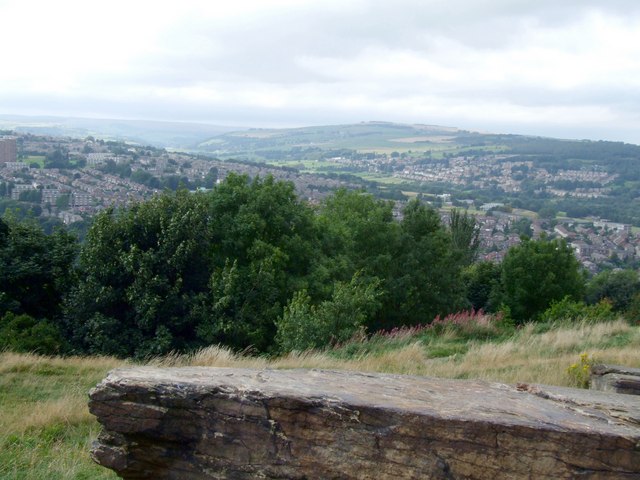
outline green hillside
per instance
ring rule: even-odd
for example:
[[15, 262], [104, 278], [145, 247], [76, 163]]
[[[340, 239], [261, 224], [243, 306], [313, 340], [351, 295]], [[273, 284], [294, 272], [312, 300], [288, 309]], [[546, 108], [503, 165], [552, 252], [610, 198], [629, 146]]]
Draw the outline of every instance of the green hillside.
[[218, 135], [199, 145], [200, 150], [214, 151], [223, 155], [244, 154], [252, 153], [258, 155], [265, 152], [291, 150], [293, 154], [302, 152], [308, 154], [321, 151], [345, 149], [364, 151], [397, 151], [437, 149], [448, 149], [454, 147], [455, 139], [460, 132], [458, 128], [427, 125], [414, 125], [383, 122], [364, 122], [358, 124], [308, 127], [284, 129], [255, 129]]

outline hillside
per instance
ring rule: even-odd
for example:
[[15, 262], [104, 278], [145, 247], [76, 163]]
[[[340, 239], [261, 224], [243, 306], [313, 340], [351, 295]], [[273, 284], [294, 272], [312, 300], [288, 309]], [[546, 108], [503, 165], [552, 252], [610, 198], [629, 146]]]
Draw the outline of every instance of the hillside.
[[362, 185], [377, 196], [400, 201], [419, 196], [439, 206], [442, 200], [459, 207], [472, 205], [478, 208], [485, 204], [497, 203], [538, 214], [541, 219], [558, 217], [572, 219], [596, 217], [640, 227], [640, 146], [618, 142], [586, 140], [571, 140], [531, 136], [473, 132], [453, 127], [378, 122], [276, 129], [250, 129], [185, 123], [0, 116], [0, 130], [93, 138], [119, 139], [140, 145], [152, 144], [197, 155], [199, 160], [231, 163], [233, 169], [247, 169], [237, 164], [268, 164], [269, 168], [283, 168], [292, 173]]
[[189, 149], [211, 137], [222, 133], [239, 130], [238, 128], [195, 123], [134, 120], [118, 119], [98, 119], [66, 117], [32, 116], [0, 115], [0, 129], [12, 130], [19, 132], [41, 135], [62, 136], [80, 138], [91, 136], [108, 140], [120, 140], [137, 144], [171, 148]]
[[[640, 328], [620, 321], [605, 323], [585, 323], [546, 325], [527, 325], [511, 333], [495, 331], [487, 336], [470, 335], [463, 330], [450, 329], [435, 336], [426, 331], [406, 331], [373, 337], [368, 340], [354, 340], [332, 350], [295, 353], [282, 357], [270, 359], [240, 355], [223, 348], [210, 347], [189, 355], [160, 357], [148, 363], [157, 366], [207, 366], [261, 368], [306, 368], [341, 369], [423, 375], [432, 377], [482, 379], [509, 383], [527, 382], [574, 386], [580, 377], [567, 373], [571, 364], [580, 363], [581, 352], [604, 362], [640, 367], [640, 354], [635, 346], [640, 342]], [[88, 390], [106, 375], [109, 370], [129, 363], [106, 357], [46, 357], [5, 352], [0, 355], [0, 478], [37, 480], [90, 478], [99, 479], [116, 478], [113, 473], [94, 464], [89, 457], [90, 442], [98, 435], [99, 426], [86, 407]]]
[[383, 122], [363, 122], [358, 124], [315, 126], [296, 128], [272, 129], [251, 129], [243, 131], [220, 134], [199, 145], [199, 149], [213, 152], [221, 156], [240, 154], [268, 155], [280, 151], [292, 150], [290, 151], [309, 155], [313, 152], [347, 149], [378, 152], [413, 149], [421, 150], [448, 147], [454, 144], [457, 137], [462, 131], [457, 128], [431, 125], [414, 125]]

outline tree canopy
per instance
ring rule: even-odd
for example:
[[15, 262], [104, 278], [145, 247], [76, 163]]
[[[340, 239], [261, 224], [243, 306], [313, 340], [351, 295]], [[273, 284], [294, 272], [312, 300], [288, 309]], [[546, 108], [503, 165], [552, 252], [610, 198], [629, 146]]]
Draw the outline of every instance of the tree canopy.
[[559, 301], [567, 296], [574, 300], [581, 299], [585, 285], [585, 276], [570, 246], [563, 240], [530, 240], [526, 239], [519, 245], [511, 248], [507, 253], [502, 264], [501, 277], [502, 302], [510, 309], [511, 314], [516, 321], [522, 322], [534, 319], [548, 308], [552, 301]]
[[[510, 250], [502, 264], [474, 263], [478, 232], [473, 217], [453, 211], [449, 225], [443, 224], [437, 211], [415, 199], [407, 203], [400, 220], [394, 219], [393, 204], [361, 191], [338, 190], [315, 208], [297, 198], [292, 183], [230, 174], [210, 191], [193, 193], [184, 189], [172, 190], [125, 209], [106, 209], [95, 217], [80, 247], [75, 237], [61, 229], [47, 235], [34, 221], [0, 220], [0, 332], [6, 340], [0, 347], [22, 348], [102, 354], [143, 358], [215, 344], [270, 353], [295, 349], [318, 348], [346, 340], [360, 329], [370, 332], [409, 325], [427, 324], [437, 317], [472, 307], [489, 309], [508, 308], [518, 323], [537, 318], [552, 302], [568, 297], [580, 301], [585, 280], [571, 249], [563, 241], [527, 240]], [[626, 303], [637, 291], [637, 277], [627, 274], [594, 281], [590, 291], [594, 298], [611, 297], [614, 285], [630, 285], [629, 294], [619, 300]]]

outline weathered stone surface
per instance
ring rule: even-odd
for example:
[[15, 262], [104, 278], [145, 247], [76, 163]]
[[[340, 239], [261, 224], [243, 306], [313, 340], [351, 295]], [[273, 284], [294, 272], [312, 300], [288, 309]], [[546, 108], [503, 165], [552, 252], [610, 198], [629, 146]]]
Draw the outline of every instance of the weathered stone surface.
[[575, 478], [604, 479], [640, 478], [640, 398], [593, 391], [520, 384], [516, 386], [476, 381], [459, 381], [394, 375], [306, 370], [253, 370], [214, 368], [133, 368], [112, 371], [90, 394], [90, 410], [105, 428], [93, 450], [94, 459], [127, 479], [508, 479], [520, 478], [545, 479]]
[[614, 365], [608, 365], [600, 364], [592, 367], [590, 387], [596, 390], [627, 394], [640, 395], [640, 369]]

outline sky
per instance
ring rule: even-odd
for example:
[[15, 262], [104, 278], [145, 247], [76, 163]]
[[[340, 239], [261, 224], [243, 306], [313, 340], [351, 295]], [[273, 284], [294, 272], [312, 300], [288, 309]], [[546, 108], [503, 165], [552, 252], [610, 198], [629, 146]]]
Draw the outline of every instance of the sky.
[[617, 140], [640, 144], [640, 2], [636, 0], [195, 0], [166, 1], [162, 0], [0, 0], [0, 114], [42, 115], [179, 121], [254, 127], [283, 127], [377, 121], [453, 126], [476, 131], [538, 135], [564, 138]]

